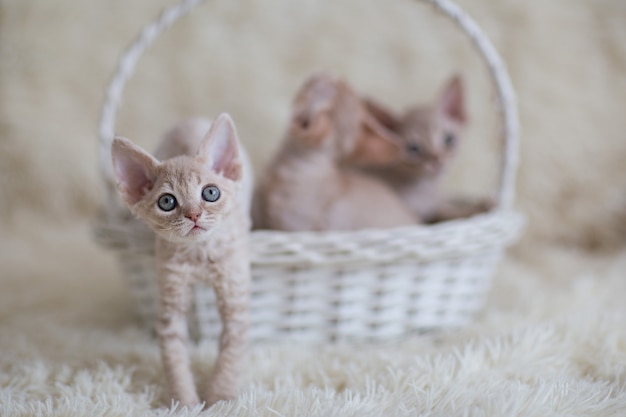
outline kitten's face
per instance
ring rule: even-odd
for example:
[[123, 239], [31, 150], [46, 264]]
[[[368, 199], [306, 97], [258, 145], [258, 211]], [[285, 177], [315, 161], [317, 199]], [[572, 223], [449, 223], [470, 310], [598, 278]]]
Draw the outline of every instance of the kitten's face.
[[201, 241], [210, 237], [212, 232], [225, 216], [232, 212], [237, 198], [237, 192], [239, 184], [213, 172], [203, 162], [191, 157], [182, 156], [165, 161], [160, 165], [154, 186], [132, 209], [135, 214], [149, 225], [158, 235], [167, 240], [175, 242], [186, 242]]
[[437, 175], [445, 169], [454, 155], [462, 133], [462, 126], [438, 115], [430, 109], [415, 109], [406, 115], [399, 131], [404, 149], [404, 162], [419, 174]]
[[242, 170], [238, 152], [238, 142], [232, 120], [226, 115], [222, 115], [214, 122], [206, 135], [200, 142], [196, 155], [182, 155], [161, 162], [127, 139], [115, 138], [112, 147], [113, 166], [116, 177], [118, 190], [124, 201], [133, 213], [147, 223], [158, 235], [167, 240], [175, 242], [194, 242], [208, 239], [222, 220], [236, 209], [238, 190], [240, 186]]
[[438, 175], [445, 169], [454, 155], [460, 141], [466, 121], [466, 116], [463, 103], [462, 85], [459, 78], [455, 76], [448, 84], [445, 90], [436, 103], [431, 106], [417, 107], [408, 111], [400, 121], [398, 131], [400, 135], [404, 151], [403, 160], [417, 175]]

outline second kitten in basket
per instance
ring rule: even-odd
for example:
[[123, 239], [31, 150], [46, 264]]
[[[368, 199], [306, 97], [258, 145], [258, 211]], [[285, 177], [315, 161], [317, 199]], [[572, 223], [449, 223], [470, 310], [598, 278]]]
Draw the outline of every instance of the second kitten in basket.
[[412, 211], [425, 223], [430, 223], [472, 216], [493, 208], [493, 201], [488, 199], [443, 198], [440, 192], [440, 180], [455, 154], [462, 138], [467, 119], [464, 101], [463, 85], [460, 76], [455, 76], [449, 80], [443, 91], [433, 104], [417, 106], [409, 109], [404, 115], [398, 118], [379, 104], [371, 100], [365, 100], [366, 107], [386, 126], [397, 133], [405, 152], [401, 159], [395, 163], [373, 172], [395, 188]]
[[156, 258], [160, 303], [157, 330], [164, 370], [171, 395], [183, 405], [193, 406], [200, 402], [191, 369], [188, 351], [187, 313], [190, 306], [192, 285], [201, 281], [211, 286], [214, 290], [223, 327], [218, 354], [205, 400], [208, 406], [219, 400], [232, 398], [235, 394], [248, 330], [248, 305], [250, 276], [248, 251], [250, 186], [251, 171], [243, 151], [239, 145], [234, 125], [229, 115], [221, 114], [213, 124], [205, 120], [191, 120], [178, 125], [168, 133], [154, 157], [127, 139], [117, 136], [112, 145], [112, 157], [118, 191], [132, 213], [144, 221], [156, 234]]
[[282, 146], [266, 170], [256, 190], [253, 202], [254, 228], [294, 231], [351, 230], [366, 228], [387, 228], [416, 223], [415, 218], [393, 190], [382, 181], [355, 169], [355, 166], [385, 165], [401, 156], [402, 150], [397, 143], [390, 139], [386, 130], [374, 117], [367, 112], [361, 100], [345, 82], [325, 74], [316, 74], [306, 81], [296, 96], [291, 121]]

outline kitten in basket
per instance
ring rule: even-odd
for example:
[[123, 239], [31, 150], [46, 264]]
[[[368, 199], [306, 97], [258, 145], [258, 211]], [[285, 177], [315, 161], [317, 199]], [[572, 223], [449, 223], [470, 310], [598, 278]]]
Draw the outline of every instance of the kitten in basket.
[[424, 223], [431, 223], [467, 217], [490, 210], [495, 205], [491, 199], [443, 198], [440, 193], [440, 180], [456, 152], [462, 137], [467, 118], [464, 102], [463, 83], [458, 75], [450, 79], [440, 95], [433, 103], [409, 108], [402, 116], [398, 117], [378, 103], [370, 99], [365, 99], [364, 103], [370, 112], [389, 129], [397, 133], [396, 139], [400, 141], [404, 151], [400, 159], [384, 167], [378, 167], [368, 170], [384, 180], [395, 189], [414, 214]]
[[234, 124], [228, 114], [222, 114], [212, 123], [200, 119], [183, 122], [168, 132], [154, 157], [126, 138], [116, 137], [112, 145], [112, 158], [117, 187], [120, 195], [133, 214], [144, 221], [156, 233], [156, 257], [160, 304], [157, 327], [157, 332], [166, 379], [173, 398], [183, 405], [193, 406], [200, 402], [195, 385], [187, 349], [188, 338], [187, 315], [191, 299], [191, 285], [201, 281], [214, 288], [223, 328], [219, 344], [219, 351], [205, 399], [208, 406], [219, 400], [232, 398], [236, 392], [239, 373], [249, 325], [248, 312], [250, 273], [248, 243], [250, 223], [249, 214], [252, 175], [247, 156], [239, 144]]
[[384, 166], [401, 158], [402, 150], [398, 143], [389, 137], [392, 133], [368, 112], [361, 99], [345, 82], [326, 74], [316, 74], [309, 78], [300, 89], [294, 101], [291, 120], [281, 147], [259, 181], [253, 202], [253, 220], [255, 228], [293, 231], [352, 230], [367, 228], [387, 228], [416, 223], [416, 219], [396, 193], [383, 181], [357, 169], [362, 166]]

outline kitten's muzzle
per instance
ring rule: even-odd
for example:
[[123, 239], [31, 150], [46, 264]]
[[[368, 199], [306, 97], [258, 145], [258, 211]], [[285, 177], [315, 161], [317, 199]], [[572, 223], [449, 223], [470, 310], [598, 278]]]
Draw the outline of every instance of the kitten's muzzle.
[[197, 223], [198, 219], [201, 217], [201, 213], [199, 213], [189, 212], [185, 214], [185, 218], [186, 218], [194, 222], [195, 223]]

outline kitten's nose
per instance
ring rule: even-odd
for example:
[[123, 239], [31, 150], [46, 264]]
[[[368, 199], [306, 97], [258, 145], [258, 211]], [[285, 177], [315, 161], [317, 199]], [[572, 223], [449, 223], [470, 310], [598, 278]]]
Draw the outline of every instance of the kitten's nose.
[[191, 212], [185, 214], [185, 217], [193, 221], [193, 222], [197, 222], [197, 221], [201, 215], [200, 213], [191, 213]]
[[440, 157], [436, 155], [433, 155], [425, 164], [427, 171], [431, 173], [435, 173], [439, 171], [441, 169], [442, 165], [442, 161]]
[[439, 154], [432, 154], [429, 159], [429, 163], [436, 167], [438, 167], [442, 165], [443, 161], [443, 156]]

